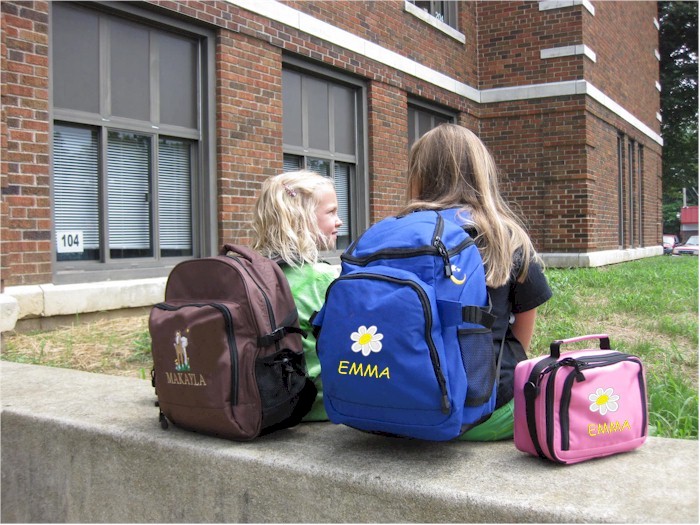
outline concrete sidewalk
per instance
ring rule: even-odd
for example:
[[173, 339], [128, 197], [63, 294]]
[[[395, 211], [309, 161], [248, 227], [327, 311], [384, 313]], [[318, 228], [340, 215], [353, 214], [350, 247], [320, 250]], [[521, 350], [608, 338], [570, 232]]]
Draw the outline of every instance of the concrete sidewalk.
[[570, 466], [559, 466], [519, 453], [510, 441], [498, 443], [431, 443], [375, 436], [328, 423], [305, 424], [246, 443], [236, 443], [171, 428], [164, 432], [158, 424], [154, 393], [149, 381], [2, 362], [2, 522], [571, 522], [698, 523], [698, 442], [652, 438], [638, 451]]

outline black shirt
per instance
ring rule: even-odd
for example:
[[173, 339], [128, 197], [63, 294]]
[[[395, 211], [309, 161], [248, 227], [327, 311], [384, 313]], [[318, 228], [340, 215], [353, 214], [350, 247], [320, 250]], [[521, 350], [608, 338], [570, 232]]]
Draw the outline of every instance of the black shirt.
[[526, 280], [520, 284], [513, 276], [509, 283], [496, 289], [488, 288], [492, 304], [492, 312], [497, 318], [492, 328], [495, 355], [497, 356], [504, 338], [503, 353], [501, 364], [497, 402], [497, 408], [509, 402], [513, 397], [513, 373], [518, 362], [527, 358], [522, 345], [515, 337], [510, 330], [510, 322], [511, 314], [522, 313], [536, 308], [551, 298], [552, 293], [542, 269], [539, 264], [531, 261]]

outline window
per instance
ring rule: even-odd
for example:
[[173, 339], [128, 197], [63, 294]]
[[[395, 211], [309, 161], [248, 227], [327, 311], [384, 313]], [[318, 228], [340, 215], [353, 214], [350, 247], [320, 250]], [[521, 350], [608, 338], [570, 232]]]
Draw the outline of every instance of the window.
[[643, 211], [644, 209], [643, 202], [644, 188], [643, 181], [644, 183], [643, 174], [643, 146], [638, 143], [637, 168], [637, 177], [638, 181], [637, 186], [637, 196], [638, 218], [638, 243], [639, 247], [642, 247], [644, 243], [643, 229], [644, 221], [644, 215]]
[[458, 29], [457, 24], [457, 6], [458, 2], [446, 0], [428, 0], [424, 1], [418, 0], [407, 0], [412, 3], [417, 7], [425, 11], [440, 21], [450, 26], [455, 29]]
[[199, 236], [212, 228], [207, 218], [206, 194], [213, 185], [202, 178], [202, 167], [212, 161], [207, 157], [209, 129], [203, 72], [210, 55], [207, 36], [144, 22], [120, 16], [121, 12], [101, 11], [61, 2], [52, 3], [53, 73], [53, 193], [57, 275], [89, 271], [98, 279], [117, 274], [124, 276], [164, 275], [177, 259], [199, 255], [208, 249], [207, 235]]
[[343, 250], [367, 226], [365, 217], [366, 201], [366, 185], [362, 163], [363, 158], [362, 109], [363, 91], [361, 85], [319, 75], [313, 71], [296, 69], [288, 66], [283, 69], [283, 117], [284, 171], [307, 169], [333, 179], [339, 203], [339, 215], [343, 223], [338, 233], [337, 250]]
[[628, 143], [627, 168], [628, 173], [627, 190], [628, 207], [629, 233], [629, 247], [634, 247], [635, 241], [635, 236], [637, 233], [635, 218], [636, 209], [635, 202], [635, 170], [634, 166], [635, 152], [635, 144], [633, 140], [629, 140]]
[[411, 147], [415, 141], [428, 131], [441, 124], [446, 123], [451, 123], [455, 121], [454, 115], [447, 112], [421, 102], [413, 101], [408, 103], [408, 146]]
[[617, 155], [618, 187], [618, 243], [620, 248], [625, 248], [625, 225], [624, 202], [624, 146], [624, 135], [618, 133], [617, 142]]

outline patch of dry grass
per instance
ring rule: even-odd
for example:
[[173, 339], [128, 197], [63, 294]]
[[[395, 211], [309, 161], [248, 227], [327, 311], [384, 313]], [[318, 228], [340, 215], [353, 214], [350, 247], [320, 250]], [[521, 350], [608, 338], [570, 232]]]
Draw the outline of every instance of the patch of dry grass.
[[2, 359], [26, 363], [60, 367], [113, 375], [149, 378], [152, 361], [150, 350], [150, 338], [148, 332], [148, 315], [136, 317], [132, 316], [103, 319], [85, 323], [76, 323], [71, 326], [59, 328], [50, 331], [14, 332], [3, 334], [2, 347]]

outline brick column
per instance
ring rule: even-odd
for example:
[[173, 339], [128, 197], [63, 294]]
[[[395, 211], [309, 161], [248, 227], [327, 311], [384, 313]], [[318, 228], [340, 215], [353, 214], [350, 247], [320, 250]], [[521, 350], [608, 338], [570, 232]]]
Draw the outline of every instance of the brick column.
[[1, 184], [2, 197], [1, 214], [2, 224], [0, 233], [2, 286], [51, 282], [51, 219], [50, 188], [49, 81], [48, 52], [49, 48], [48, 25], [49, 2], [4, 2], [0, 3], [2, 25], [1, 29], [2, 41], [2, 119], [1, 137], [3, 150]]

